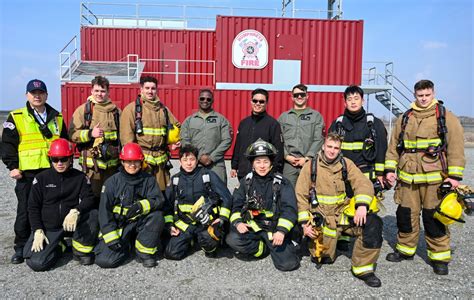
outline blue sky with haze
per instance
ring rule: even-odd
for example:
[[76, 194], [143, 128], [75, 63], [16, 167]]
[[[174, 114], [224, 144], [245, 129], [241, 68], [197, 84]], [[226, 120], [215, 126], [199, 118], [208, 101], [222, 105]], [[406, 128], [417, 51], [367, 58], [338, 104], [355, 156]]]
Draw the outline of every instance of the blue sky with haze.
[[[363, 61], [393, 61], [396, 76], [411, 88], [417, 80], [427, 78], [434, 81], [438, 98], [443, 99], [450, 110], [459, 115], [474, 117], [473, 46], [474, 25], [473, 20], [473, 5], [471, 0], [420, 0], [416, 1], [404, 0], [343, 0], [343, 19], [364, 20], [364, 38]], [[46, 82], [49, 92], [48, 102], [56, 108], [60, 108], [59, 54], [59, 50], [75, 35], [79, 33], [80, 0], [7, 0], [0, 2], [0, 110], [9, 110], [23, 106], [25, 99], [25, 86], [29, 79], [38, 78]], [[281, 0], [237, 1], [218, 1], [208, 0], [205, 5], [211, 5], [241, 7], [271, 7], [280, 8]], [[296, 8], [326, 9], [326, 0], [296, 0]], [[204, 4], [200, 1], [143, 1], [139, 3]], [[371, 100], [371, 111], [383, 112], [379, 105]], [[102, 2], [125, 3], [137, 3], [131, 0], [125, 1], [99, 1]]]

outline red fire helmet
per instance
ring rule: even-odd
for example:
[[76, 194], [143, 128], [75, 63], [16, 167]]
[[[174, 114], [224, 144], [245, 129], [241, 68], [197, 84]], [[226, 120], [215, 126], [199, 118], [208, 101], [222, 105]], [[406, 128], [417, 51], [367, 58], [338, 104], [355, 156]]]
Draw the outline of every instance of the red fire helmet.
[[122, 160], [128, 160], [132, 161], [134, 160], [138, 160], [143, 161], [144, 157], [141, 147], [136, 143], [127, 143], [122, 149], [120, 153], [120, 157], [118, 157]]
[[73, 148], [71, 143], [70, 142], [63, 138], [59, 138], [51, 143], [50, 150], [49, 148], [48, 155], [50, 157], [65, 157], [72, 156], [73, 154]]

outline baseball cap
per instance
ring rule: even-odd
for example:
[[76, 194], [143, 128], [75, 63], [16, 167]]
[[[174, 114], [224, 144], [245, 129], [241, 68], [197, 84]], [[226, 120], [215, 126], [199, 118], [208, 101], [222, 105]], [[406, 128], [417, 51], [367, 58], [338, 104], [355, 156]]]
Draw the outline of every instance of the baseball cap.
[[29, 81], [26, 88], [26, 92], [30, 92], [35, 90], [39, 90], [47, 93], [47, 89], [46, 84], [42, 81], [38, 79], [34, 79]]

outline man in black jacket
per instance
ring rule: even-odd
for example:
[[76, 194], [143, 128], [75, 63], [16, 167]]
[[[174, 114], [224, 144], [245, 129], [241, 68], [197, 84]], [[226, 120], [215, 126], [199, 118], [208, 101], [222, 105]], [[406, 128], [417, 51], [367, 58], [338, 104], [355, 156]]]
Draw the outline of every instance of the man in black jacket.
[[84, 173], [72, 168], [72, 158], [73, 152], [71, 144], [66, 139], [59, 139], [53, 142], [48, 153], [53, 167], [38, 174], [34, 177], [28, 205], [29, 220], [33, 231], [25, 246], [23, 255], [28, 266], [35, 271], [43, 271], [52, 267], [60, 257], [65, 248], [63, 237], [72, 235], [73, 255], [82, 265], [89, 265], [93, 263], [93, 250], [98, 234], [97, 210], [93, 209], [95, 202], [90, 183]]
[[282, 134], [280, 124], [274, 118], [267, 114], [266, 109], [269, 99], [268, 91], [261, 89], [255, 89], [252, 93], [252, 98], [251, 102], [252, 112], [250, 116], [242, 120], [239, 125], [235, 145], [231, 162], [231, 177], [234, 178], [237, 176], [239, 180], [251, 171], [251, 163], [243, 156], [249, 145], [250, 145], [260, 138], [274, 145], [277, 151], [273, 164], [277, 172], [283, 172], [283, 155], [284, 151]]

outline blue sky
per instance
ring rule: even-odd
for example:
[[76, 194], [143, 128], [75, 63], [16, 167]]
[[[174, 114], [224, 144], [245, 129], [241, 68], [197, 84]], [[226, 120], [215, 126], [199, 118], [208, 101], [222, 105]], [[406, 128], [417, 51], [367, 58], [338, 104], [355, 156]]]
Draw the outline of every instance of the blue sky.
[[[393, 61], [395, 73], [410, 89], [418, 79], [427, 78], [434, 81], [438, 98], [443, 99], [450, 110], [459, 115], [474, 117], [473, 44], [474, 25], [473, 20], [473, 5], [471, 0], [416, 0], [343, 0], [343, 19], [364, 19], [364, 38], [363, 61]], [[33, 78], [40, 78], [46, 82], [49, 92], [49, 103], [58, 109], [60, 105], [59, 51], [73, 36], [79, 33], [80, 0], [7, 0], [0, 2], [0, 110], [9, 110], [23, 106], [25, 99], [25, 88], [27, 81]], [[237, 1], [218, 1], [208, 0], [205, 5], [212, 5], [240, 7], [281, 7], [281, 0]], [[296, 0], [297, 8], [326, 9], [326, 0]], [[139, 3], [175, 3], [202, 4], [202, 1], [143, 1]], [[380, 105], [371, 99], [371, 110], [382, 113]], [[103, 1], [99, 2], [132, 3], [136, 1]]]

